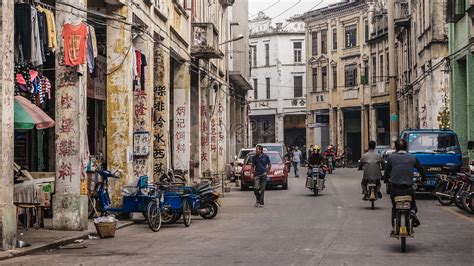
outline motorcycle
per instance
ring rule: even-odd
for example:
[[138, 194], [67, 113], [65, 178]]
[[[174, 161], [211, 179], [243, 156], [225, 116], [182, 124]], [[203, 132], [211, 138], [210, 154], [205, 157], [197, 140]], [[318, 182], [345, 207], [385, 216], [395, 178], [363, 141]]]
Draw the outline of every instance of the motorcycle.
[[334, 169], [333, 161], [333, 157], [332, 156], [328, 156], [326, 161], [327, 163], [328, 170], [331, 175]]
[[401, 242], [401, 251], [404, 252], [406, 251], [406, 237], [414, 237], [413, 224], [412, 217], [410, 213], [412, 197], [409, 195], [404, 196], [397, 196], [394, 198], [395, 204], [395, 215], [393, 223], [393, 230], [390, 236], [399, 239]]
[[218, 207], [221, 206], [220, 197], [220, 192], [216, 191], [217, 187], [213, 187], [207, 182], [203, 182], [193, 187], [193, 193], [195, 193], [199, 196], [200, 200], [198, 206], [192, 209], [192, 215], [198, 215], [205, 219], [213, 219], [217, 215], [218, 211]]
[[375, 207], [375, 202], [377, 199], [377, 193], [376, 189], [377, 187], [377, 183], [374, 181], [369, 181], [367, 185], [369, 194], [368, 202], [369, 200], [371, 203], [371, 209], [374, 209]]
[[305, 186], [314, 192], [314, 196], [318, 196], [319, 192], [323, 190], [325, 186], [324, 187], [325, 178], [325, 174], [321, 173], [321, 166], [317, 166], [309, 165], [309, 168], [312, 170], [308, 173]]

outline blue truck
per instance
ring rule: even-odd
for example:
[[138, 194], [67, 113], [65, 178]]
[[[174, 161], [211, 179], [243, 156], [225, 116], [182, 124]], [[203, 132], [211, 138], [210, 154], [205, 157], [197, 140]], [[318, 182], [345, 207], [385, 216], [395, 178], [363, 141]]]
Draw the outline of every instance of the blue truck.
[[[400, 137], [408, 142], [408, 152], [416, 156], [425, 169], [427, 176], [427, 181], [422, 187], [418, 187], [418, 191], [431, 191], [435, 188], [436, 182], [436, 175], [442, 173], [442, 167], [449, 163], [457, 165], [459, 171], [462, 164], [462, 155], [461, 150], [456, 133], [452, 130], [432, 129], [407, 129], [401, 132]], [[419, 175], [415, 169], [414, 171], [414, 176]]]

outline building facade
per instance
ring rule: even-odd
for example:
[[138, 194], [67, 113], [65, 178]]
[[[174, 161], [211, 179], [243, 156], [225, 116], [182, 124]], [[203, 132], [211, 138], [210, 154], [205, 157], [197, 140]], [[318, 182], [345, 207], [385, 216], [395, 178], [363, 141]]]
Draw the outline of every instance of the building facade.
[[439, 128], [438, 115], [443, 111], [449, 109], [449, 74], [445, 67], [446, 63], [445, 59], [448, 55], [448, 34], [445, 22], [445, 7], [442, 1], [403, 1], [395, 1], [394, 11], [395, 25], [397, 69], [398, 77], [399, 126], [400, 130], [408, 128]]
[[[14, 246], [16, 234], [13, 175], [14, 162], [32, 172], [32, 176], [53, 177], [55, 192], [52, 201], [53, 229], [66, 230], [87, 230], [89, 172], [102, 161], [104, 167], [120, 175], [119, 179], [110, 182], [110, 194], [114, 205], [120, 205], [122, 186], [136, 183], [139, 177], [145, 175], [157, 181], [169, 168], [182, 173], [190, 184], [202, 177], [223, 175], [233, 152], [248, 141], [247, 130], [241, 130], [239, 136], [232, 131], [236, 121], [245, 125], [247, 110], [245, 96], [250, 87], [248, 80], [248, 45], [239, 44], [233, 36], [247, 32], [247, 13], [238, 9], [232, 18], [233, 0], [213, 1], [212, 6], [196, 0], [116, 0], [98, 1], [73, 0], [18, 3], [3, 0], [0, 5], [0, 34], [2, 38], [0, 102], [0, 143], [2, 147], [0, 211], [1, 249], [9, 249]], [[15, 19], [22, 19], [21, 8], [52, 14], [56, 33], [48, 36], [48, 47], [41, 47], [42, 54], [34, 60], [21, 50], [29, 43], [18, 43]], [[69, 39], [62, 39], [63, 31], [67, 32], [66, 23], [88, 28], [87, 34], [94, 32], [90, 60], [71, 65], [65, 58]], [[18, 121], [14, 121], [14, 106], [20, 94], [34, 102], [44, 115], [55, 119], [49, 127], [18, 128]], [[28, 90], [20, 91], [18, 81], [14, 76], [25, 66], [51, 81], [50, 98]], [[239, 1], [239, 9], [247, 8], [247, 1]], [[242, 50], [244, 55], [228, 53], [233, 50]]]
[[[361, 155], [368, 140], [369, 134], [368, 128], [369, 110], [367, 106], [371, 101], [371, 87], [367, 78], [371, 48], [368, 43], [370, 36], [368, 11], [370, 6], [364, 1], [347, 1], [305, 13], [303, 17], [306, 24], [306, 44], [307, 60], [306, 78], [308, 113], [308, 121], [307, 144], [317, 144], [325, 149], [329, 144], [336, 145], [338, 153], [342, 153], [346, 147], [350, 147], [353, 155], [352, 160], [357, 160]], [[375, 44], [371, 51], [376, 51]]]
[[306, 129], [305, 125], [306, 113], [306, 91], [305, 87], [306, 73], [306, 50], [305, 45], [304, 22], [296, 19], [288, 19], [285, 24], [281, 23], [273, 25], [271, 19], [262, 12], [249, 23], [250, 37], [250, 51], [251, 75], [250, 82], [253, 86], [253, 93], [249, 93], [250, 114], [252, 135], [252, 147], [258, 143], [271, 142], [284, 143], [289, 146], [304, 145], [306, 141]]
[[[473, 106], [474, 98], [474, 1], [454, 0], [446, 2], [446, 6], [447, 14], [446, 18], [449, 25], [449, 52], [451, 91], [450, 89], [451, 122], [452, 128], [457, 134], [463, 151], [467, 151], [467, 142], [474, 140]], [[469, 151], [470, 159], [474, 158], [473, 152]]]

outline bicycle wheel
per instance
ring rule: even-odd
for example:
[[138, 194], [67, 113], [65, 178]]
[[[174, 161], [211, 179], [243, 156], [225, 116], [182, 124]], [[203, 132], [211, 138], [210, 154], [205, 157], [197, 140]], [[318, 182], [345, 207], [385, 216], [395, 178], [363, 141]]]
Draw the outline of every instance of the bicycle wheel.
[[182, 213], [183, 217], [184, 225], [187, 227], [189, 227], [191, 223], [191, 208], [187, 199], [183, 199]]
[[162, 222], [160, 208], [157, 202], [153, 200], [154, 201], [150, 201], [147, 207], [147, 218], [148, 224], [149, 226], [152, 231], [157, 232], [160, 230]]

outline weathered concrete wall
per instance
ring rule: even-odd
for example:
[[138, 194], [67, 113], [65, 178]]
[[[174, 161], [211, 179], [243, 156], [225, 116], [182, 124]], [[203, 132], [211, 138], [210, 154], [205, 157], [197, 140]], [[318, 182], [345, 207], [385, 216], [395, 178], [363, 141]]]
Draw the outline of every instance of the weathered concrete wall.
[[14, 105], [13, 91], [14, 85], [13, 79], [14, 75], [14, 64], [13, 37], [14, 28], [13, 1], [0, 1], [0, 34], [2, 42], [0, 44], [1, 49], [0, 58], [0, 145], [1, 149], [0, 158], [0, 242], [0, 248], [4, 250], [14, 249], [16, 240], [16, 211], [13, 202], [13, 135], [14, 128], [13, 123], [14, 113], [13, 115]]
[[[210, 119], [211, 111], [209, 107], [209, 98], [210, 88], [209, 77], [207, 76], [203, 76], [200, 82], [200, 124], [201, 128], [200, 129], [200, 172], [203, 177], [208, 174], [210, 170]], [[209, 68], [203, 68], [206, 70]]]
[[[134, 118], [134, 113], [132, 81], [132, 50], [131, 26], [109, 19], [107, 29], [107, 73], [111, 73], [107, 76], [107, 143], [108, 151], [107, 156], [108, 168], [112, 171], [119, 170], [121, 175], [119, 181], [111, 180], [111, 186], [112, 202], [118, 205], [121, 199], [120, 190], [122, 186], [134, 181], [132, 157]], [[108, 13], [114, 12], [126, 18], [125, 22], [132, 23], [132, 14], [131, 9], [127, 6], [120, 7], [108, 6]]]
[[[64, 42], [62, 38], [58, 37], [59, 52], [56, 55], [56, 152], [56, 166], [55, 193], [53, 197], [53, 228], [61, 230], [87, 230], [87, 190], [81, 189], [86, 184], [85, 163], [88, 158], [86, 152], [87, 120], [86, 81], [87, 75], [79, 76], [75, 67], [66, 66], [64, 59]], [[56, 13], [56, 27], [58, 36], [62, 35], [62, 28], [65, 23], [76, 20], [78, 15], [85, 18], [87, 14], [63, 5]], [[86, 8], [86, 1], [67, 0], [66, 2], [82, 8]], [[87, 71], [84, 64], [82, 70]]]

